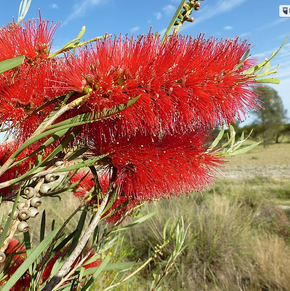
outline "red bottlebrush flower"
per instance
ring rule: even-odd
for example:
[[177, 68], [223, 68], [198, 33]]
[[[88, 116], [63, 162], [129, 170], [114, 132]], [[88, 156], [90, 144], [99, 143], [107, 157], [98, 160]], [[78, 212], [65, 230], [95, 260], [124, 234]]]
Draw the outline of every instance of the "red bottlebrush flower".
[[119, 138], [114, 142], [109, 143], [101, 139], [92, 138], [90, 143], [95, 144], [91, 151], [96, 155], [110, 153], [106, 158], [108, 162], [107, 165], [100, 165], [101, 171], [107, 171], [115, 175], [115, 182], [120, 188], [120, 192], [128, 199], [147, 200], [165, 197], [174, 194], [178, 195], [185, 192], [188, 193], [195, 190], [200, 190], [206, 185], [211, 183], [213, 174], [220, 160], [218, 156], [206, 152], [206, 148], [203, 148], [205, 132], [201, 130], [186, 134], [164, 135], [160, 140], [156, 138], [152, 139], [147, 136], [137, 136], [130, 139], [124, 138]]
[[[55, 264], [58, 259], [63, 260], [65, 257], [70, 248], [70, 245], [69, 245], [57, 253], [50, 259], [46, 265], [42, 274], [41, 277], [42, 282], [44, 282], [49, 279], [52, 270]], [[92, 262], [88, 264], [85, 263], [90, 260], [95, 254], [93, 250], [88, 256], [84, 262], [83, 265], [85, 269], [94, 268], [100, 265], [102, 261], [101, 259], [97, 259]], [[73, 269], [76, 264], [82, 259], [82, 255], [79, 255], [70, 268]]]
[[0, 105], [0, 121], [2, 125], [8, 125], [13, 127], [14, 137], [16, 136], [19, 141], [24, 140], [29, 137], [50, 112], [55, 108], [55, 104], [45, 104], [49, 101], [65, 93], [59, 89], [59, 80], [60, 60], [47, 61], [37, 60], [32, 67], [28, 61], [27, 61], [18, 69], [6, 72], [1, 76]]
[[[257, 105], [255, 96], [249, 87], [252, 83], [250, 79], [241, 73], [248, 65], [238, 66], [241, 58], [250, 46], [245, 42], [241, 42], [237, 39], [231, 40], [204, 39], [202, 35], [195, 39], [173, 36], [167, 39], [163, 45], [159, 39], [150, 32], [147, 37], [143, 36], [137, 39], [105, 38], [97, 42], [95, 48], [79, 50], [76, 56], [67, 56], [63, 79], [69, 89], [85, 93], [91, 92], [83, 110], [98, 111], [121, 104], [125, 104], [134, 97], [141, 96], [135, 104], [119, 114], [113, 119], [90, 125], [90, 130], [110, 131], [110, 135], [123, 135], [129, 137], [139, 132], [153, 135], [165, 130], [171, 132], [177, 132], [191, 130], [195, 128], [197, 124], [209, 125], [213, 126], [225, 122], [232, 122], [237, 118], [241, 119], [247, 111]], [[247, 64], [250, 59], [246, 59]]]
[[71, 183], [73, 184], [77, 182], [83, 178], [83, 180], [78, 184], [77, 188], [74, 192], [74, 196], [78, 197], [80, 199], [85, 198], [88, 193], [95, 185], [94, 179], [92, 174], [85, 171], [80, 171], [70, 179]]
[[[92, 193], [91, 197], [87, 195], [95, 185], [94, 179], [92, 174], [84, 171], [80, 171], [75, 175], [71, 179], [71, 183], [75, 183], [84, 177], [85, 177], [78, 185], [74, 195], [80, 199], [87, 198], [86, 203], [93, 205], [95, 204], [99, 204], [103, 201], [97, 201], [97, 197]], [[130, 210], [133, 206], [137, 205], [137, 201], [131, 201], [126, 197], [121, 195], [117, 197], [113, 204], [103, 215], [103, 217], [106, 217], [106, 222], [114, 224], [120, 220], [126, 212]], [[109, 175], [106, 173], [98, 175], [98, 178], [102, 194], [105, 194], [109, 187], [110, 180], [109, 179]]]
[[23, 24], [18, 24], [13, 21], [0, 29], [0, 61], [23, 55], [27, 57], [28, 59], [33, 60], [37, 58], [46, 58], [49, 54], [52, 44], [52, 38], [55, 31], [58, 25], [53, 25], [41, 18], [41, 15], [38, 19], [26, 22], [24, 20]]
[[[26, 256], [26, 251], [24, 247], [20, 245], [18, 240], [13, 238], [12, 238], [5, 252], [7, 256], [11, 255], [12, 256], [10, 265], [5, 270], [4, 274], [8, 276], [4, 279], [6, 280], [0, 282], [1, 285], [5, 285], [5, 282], [9, 280], [9, 279], [16, 271], [24, 261]], [[30, 277], [27, 271], [15, 284], [10, 290], [11, 291], [23, 291], [28, 290], [28, 289], [30, 285]]]

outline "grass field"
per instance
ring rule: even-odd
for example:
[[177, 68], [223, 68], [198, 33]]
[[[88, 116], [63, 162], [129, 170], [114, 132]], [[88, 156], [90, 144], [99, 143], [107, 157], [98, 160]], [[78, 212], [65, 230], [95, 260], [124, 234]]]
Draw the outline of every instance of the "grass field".
[[[249, 153], [237, 157], [231, 158], [214, 185], [202, 194], [194, 193], [186, 197], [177, 198], [151, 203], [143, 209], [144, 213], [158, 209], [158, 213], [154, 220], [131, 231], [126, 237], [128, 245], [135, 250], [130, 257], [131, 260], [146, 260], [151, 246], [157, 243], [156, 230], [160, 231], [168, 218], [182, 216], [190, 226], [188, 238], [197, 235], [197, 239], [183, 254], [176, 263], [175, 267], [164, 281], [161, 290], [234, 291], [246, 290], [253, 291], [285, 291], [290, 290], [290, 214], [289, 210], [290, 200], [290, 144], [277, 144], [266, 148], [258, 147]], [[153, 279], [153, 274], [162, 272], [167, 255], [151, 265], [127, 287], [119, 290], [150, 290], [148, 286]], [[174, 246], [169, 247], [166, 254], [169, 255]]]
[[[189, 225], [187, 239], [197, 236], [193, 244], [179, 257], [158, 291], [172, 290], [179, 291], [290, 291], [290, 153], [290, 144], [277, 144], [264, 148], [260, 146], [241, 156], [230, 158], [213, 186], [202, 193], [193, 193], [188, 196], [153, 202], [148, 204], [142, 208], [141, 215], [158, 210], [153, 219], [125, 233], [112, 250], [110, 255], [114, 263], [116, 254], [130, 254], [122, 261], [128, 261], [142, 262], [146, 261], [152, 252], [152, 247], [160, 242], [160, 234], [168, 218], [184, 217], [185, 225]], [[153, 261], [127, 284], [112, 290], [118, 291], [150, 291], [149, 287], [155, 274], [162, 273], [167, 261], [175, 246], [174, 240], [163, 252], [162, 256]], [[48, 232], [50, 227], [49, 217], [57, 216], [56, 224], [61, 224], [78, 205], [78, 201], [71, 197], [60, 202], [56, 199], [43, 201], [48, 213]], [[103, 276], [99, 277], [93, 290], [103, 290], [106, 283], [114, 278], [117, 273], [111, 272], [105, 272]], [[40, 231], [36, 229], [31, 232], [37, 242]], [[77, 222], [77, 218], [71, 222], [72, 228]]]

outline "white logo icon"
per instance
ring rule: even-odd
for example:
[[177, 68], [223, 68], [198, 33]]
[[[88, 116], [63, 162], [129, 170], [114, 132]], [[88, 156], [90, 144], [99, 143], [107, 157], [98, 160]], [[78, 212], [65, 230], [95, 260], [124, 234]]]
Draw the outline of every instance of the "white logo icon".
[[290, 5], [280, 5], [279, 8], [279, 16], [282, 17], [289, 17], [290, 19]]

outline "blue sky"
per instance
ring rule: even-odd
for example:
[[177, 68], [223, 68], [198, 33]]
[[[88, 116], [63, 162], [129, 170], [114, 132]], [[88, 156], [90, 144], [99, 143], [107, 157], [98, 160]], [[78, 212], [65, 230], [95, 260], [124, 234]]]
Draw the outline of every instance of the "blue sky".
[[[87, 29], [84, 36], [84, 40], [107, 33], [114, 34], [132, 34], [136, 35], [148, 32], [151, 25], [153, 31], [164, 32], [180, 1], [176, 0], [148, 0], [144, 1], [122, 0], [45, 0], [33, 0], [26, 19], [38, 17], [38, 9], [41, 10], [42, 17], [48, 20], [59, 21], [61, 24], [54, 37], [54, 50], [58, 49], [71, 39], [76, 37], [82, 26], [85, 25]], [[230, 38], [238, 36], [249, 41], [252, 45], [252, 55], [262, 61], [278, 48], [290, 31], [290, 18], [279, 18], [279, 5], [290, 5], [290, 0], [206, 0], [201, 2], [201, 10], [192, 14], [195, 19], [194, 23], [186, 23], [179, 33], [194, 36], [203, 31], [209, 37], [213, 35], [218, 38]], [[280, 63], [279, 71], [276, 75], [281, 81], [280, 85], [272, 85], [282, 98], [284, 106], [288, 111], [288, 116], [290, 120], [290, 39], [271, 64], [273, 68]], [[0, 1], [1, 11], [0, 26], [4, 25], [11, 20], [14, 15], [17, 19], [20, 0]]]

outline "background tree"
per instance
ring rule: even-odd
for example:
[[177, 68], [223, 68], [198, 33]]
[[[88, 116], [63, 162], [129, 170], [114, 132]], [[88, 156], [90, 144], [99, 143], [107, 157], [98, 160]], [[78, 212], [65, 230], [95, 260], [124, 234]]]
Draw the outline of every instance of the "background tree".
[[284, 127], [286, 120], [287, 122], [286, 110], [284, 109], [282, 101], [276, 90], [273, 89], [267, 86], [259, 86], [254, 89], [261, 101], [261, 108], [258, 108], [254, 113], [256, 116], [256, 120], [254, 121], [257, 133], [261, 133], [262, 138], [264, 146], [265, 146], [274, 140], [277, 144], [279, 142], [279, 138]]

